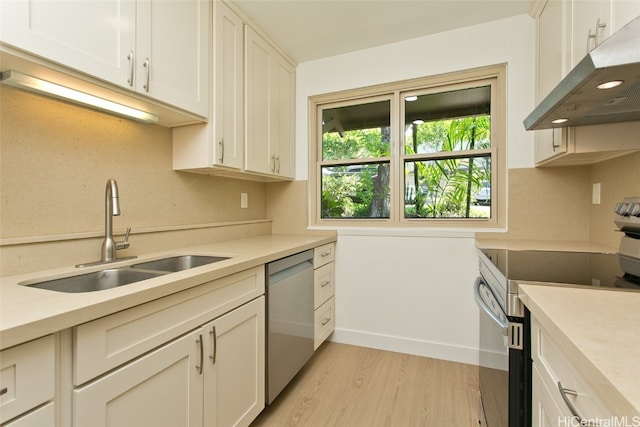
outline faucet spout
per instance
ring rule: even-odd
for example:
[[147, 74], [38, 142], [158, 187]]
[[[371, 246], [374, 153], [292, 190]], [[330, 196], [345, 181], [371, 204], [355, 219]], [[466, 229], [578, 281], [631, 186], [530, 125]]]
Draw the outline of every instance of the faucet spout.
[[[80, 264], [75, 267], [79, 268], [118, 261], [116, 251], [120, 249], [125, 249], [129, 247], [129, 238], [131, 227], [127, 228], [123, 242], [116, 242], [113, 237], [113, 216], [119, 216], [121, 213], [119, 202], [119, 198], [117, 182], [113, 179], [109, 179], [106, 184], [105, 197], [105, 234], [101, 249], [101, 260], [85, 264]], [[121, 259], [128, 259], [137, 258], [134, 256]]]
[[116, 242], [113, 237], [113, 216], [119, 216], [121, 212], [120, 210], [118, 190], [117, 182], [113, 179], [109, 179], [106, 184], [105, 197], [105, 237], [102, 246], [102, 251], [101, 262], [103, 263], [116, 261], [117, 259], [116, 251], [119, 249], [125, 249], [129, 247], [128, 236], [129, 238], [130, 228], [128, 228], [123, 242]]

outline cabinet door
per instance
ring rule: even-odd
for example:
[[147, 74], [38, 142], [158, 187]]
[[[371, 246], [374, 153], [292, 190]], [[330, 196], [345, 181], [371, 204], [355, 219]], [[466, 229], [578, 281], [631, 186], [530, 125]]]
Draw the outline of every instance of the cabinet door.
[[551, 393], [544, 382], [538, 369], [534, 362], [532, 373], [532, 427], [553, 427], [561, 425], [562, 421], [567, 425], [571, 425], [571, 415], [568, 411], [564, 413], [560, 410]]
[[264, 408], [265, 402], [265, 300], [264, 296], [250, 302], [204, 326], [204, 335], [207, 336], [204, 393], [205, 426], [248, 426]]
[[[568, 47], [563, 33], [567, 25], [568, 14], [567, 3], [558, 1], [548, 1], [545, 5], [537, 20], [537, 101], [541, 102], [561, 80], [568, 71]], [[567, 152], [566, 132], [561, 129], [547, 129], [536, 131], [536, 137], [534, 157], [536, 164]]]
[[202, 330], [198, 330], [175, 340], [83, 387], [73, 390], [73, 426], [114, 427], [202, 426], [203, 403], [202, 396], [203, 376], [201, 372], [203, 353]]
[[289, 178], [294, 177], [294, 99], [295, 71], [285, 58], [251, 28], [246, 26], [245, 38], [246, 54], [246, 118], [247, 122], [246, 149], [246, 167], [248, 171]]
[[209, 55], [210, 47], [209, 36], [210, 2], [202, 0], [179, 1], [175, 0], [137, 0], [137, 51], [135, 55], [135, 86], [136, 90], [166, 103], [208, 118], [209, 98]]
[[294, 134], [295, 76], [295, 72], [292, 66], [283, 58], [276, 53], [273, 57], [273, 62], [274, 75], [271, 84], [271, 91], [274, 97], [272, 105], [271, 122], [271, 143], [275, 146], [274, 150], [276, 155], [275, 173], [281, 177], [290, 178], [294, 178], [295, 174], [294, 165], [295, 161], [294, 154]]
[[244, 24], [241, 18], [222, 2], [214, 2], [215, 6], [214, 17], [214, 44], [215, 48], [214, 67], [214, 86], [213, 90], [215, 122], [214, 153], [214, 164], [241, 169], [244, 164]]
[[136, 15], [135, 0], [103, 0], [89, 1], [71, 0], [61, 1], [39, 0], [24, 0], [22, 1], [3, 1], [1, 6], [0, 37], [3, 42], [55, 62], [119, 85], [129, 87], [130, 69], [131, 64], [129, 57], [135, 46], [135, 19]]
[[611, 34], [611, 0], [574, 0], [571, 2], [572, 30], [571, 36], [572, 42], [572, 67], [582, 60], [590, 50], [591, 50]]
[[272, 94], [270, 90], [272, 48], [251, 28], [246, 25], [245, 39], [246, 53], [246, 132], [246, 170], [266, 174], [275, 174], [276, 154], [271, 139], [272, 135], [270, 131]]
[[632, 20], [640, 15], [640, 1], [636, 0], [613, 0], [612, 7], [612, 33], [618, 30]]

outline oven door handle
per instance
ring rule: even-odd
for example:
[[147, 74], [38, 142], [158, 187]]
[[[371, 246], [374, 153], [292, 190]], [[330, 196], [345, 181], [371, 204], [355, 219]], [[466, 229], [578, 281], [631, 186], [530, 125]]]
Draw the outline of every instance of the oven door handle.
[[475, 282], [474, 287], [474, 294], [476, 302], [481, 309], [488, 314], [490, 318], [494, 320], [498, 325], [502, 327], [504, 331], [507, 331], [508, 323], [506, 320], [506, 314], [503, 320], [491, 310], [483, 299], [480, 293], [480, 287], [483, 286], [487, 289], [493, 298], [497, 300], [493, 292], [486, 284], [481, 277], [478, 277]]

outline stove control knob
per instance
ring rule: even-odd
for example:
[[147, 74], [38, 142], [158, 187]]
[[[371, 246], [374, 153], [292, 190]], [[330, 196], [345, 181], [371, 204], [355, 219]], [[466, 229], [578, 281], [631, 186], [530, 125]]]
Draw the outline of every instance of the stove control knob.
[[630, 203], [628, 209], [627, 208], [628, 215], [632, 216], [636, 216], [636, 217], [640, 216], [640, 203]]
[[617, 203], [614, 209], [614, 212], [619, 215], [624, 216], [627, 212], [628, 207], [628, 203]]

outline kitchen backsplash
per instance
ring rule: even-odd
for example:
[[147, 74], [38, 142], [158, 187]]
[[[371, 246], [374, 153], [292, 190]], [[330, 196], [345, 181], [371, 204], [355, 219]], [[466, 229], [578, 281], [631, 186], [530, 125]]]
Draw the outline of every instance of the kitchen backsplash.
[[[41, 261], [52, 264], [50, 257], [61, 257], [58, 263], [90, 261], [100, 255], [100, 239], [93, 237], [91, 242], [69, 243], [73, 236], [104, 231], [105, 188], [107, 179], [115, 178], [118, 183], [122, 215], [114, 218], [114, 230], [119, 231], [132, 226], [131, 247], [128, 252], [137, 253], [143, 247], [149, 252], [151, 230], [157, 229], [176, 244], [183, 242], [167, 229], [204, 224], [213, 226], [192, 233], [209, 238], [231, 238], [219, 225], [229, 223], [232, 230], [240, 230], [238, 234], [270, 232], [270, 223], [263, 222], [266, 215], [266, 184], [172, 171], [172, 130], [160, 126], [143, 124], [74, 106], [1, 85], [0, 90], [0, 218], [0, 275], [15, 274], [17, 269], [12, 263], [31, 251], [49, 254]], [[240, 209], [240, 195], [243, 191], [249, 195], [249, 208]], [[37, 249], [31, 242], [51, 240]], [[147, 230], [144, 238], [136, 235], [136, 230]], [[17, 240], [28, 244], [5, 244]], [[65, 243], [55, 244], [57, 236]]]

